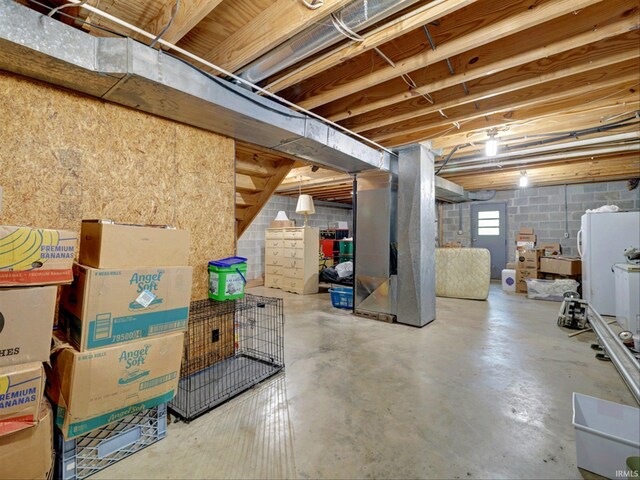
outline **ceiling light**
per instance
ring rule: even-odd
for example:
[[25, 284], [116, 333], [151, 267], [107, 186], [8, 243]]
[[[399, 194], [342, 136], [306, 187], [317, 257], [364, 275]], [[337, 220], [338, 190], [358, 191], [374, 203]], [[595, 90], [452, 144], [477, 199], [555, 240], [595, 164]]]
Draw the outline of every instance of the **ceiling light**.
[[485, 153], [487, 157], [492, 157], [496, 155], [497, 154], [498, 146], [498, 141], [492, 136], [491, 138], [486, 141], [485, 148]]
[[526, 171], [522, 171], [521, 174], [519, 181], [519, 186], [524, 188], [528, 186], [528, 178], [527, 173]]

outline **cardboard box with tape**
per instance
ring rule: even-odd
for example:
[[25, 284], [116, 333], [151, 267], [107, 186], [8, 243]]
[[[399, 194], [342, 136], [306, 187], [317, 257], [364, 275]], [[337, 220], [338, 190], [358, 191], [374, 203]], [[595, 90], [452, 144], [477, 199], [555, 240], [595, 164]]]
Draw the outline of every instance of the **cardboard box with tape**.
[[183, 266], [188, 265], [190, 236], [188, 231], [161, 226], [119, 224], [108, 220], [83, 220], [81, 227], [79, 263], [96, 268], [117, 268]]
[[20, 286], [70, 283], [73, 279], [72, 268], [76, 252], [78, 235], [72, 231], [13, 226], [0, 226], [0, 286]]
[[537, 270], [529, 269], [517, 269], [516, 272], [516, 293], [527, 293], [528, 289], [526, 281], [528, 279], [534, 279], [541, 278], [541, 274]]
[[0, 436], [10, 434], [33, 426], [37, 424], [40, 407], [43, 397], [45, 378], [43, 364], [38, 362], [0, 368]]
[[51, 406], [47, 400], [43, 399], [38, 417], [37, 425], [12, 434], [0, 437], [0, 479], [47, 479], [53, 467], [53, 449], [52, 445], [53, 439], [53, 414]]
[[56, 423], [66, 439], [82, 435], [136, 412], [167, 402], [173, 398], [179, 381], [184, 338], [184, 333], [172, 333], [122, 345], [117, 345], [90, 352], [82, 353], [57, 338], [51, 357], [52, 370], [48, 376], [47, 393], [56, 406]]
[[185, 331], [187, 327], [191, 292], [192, 274], [192, 267], [165, 267], [157, 268], [149, 267], [130, 269], [97, 269], [77, 264], [74, 266], [75, 280], [73, 284], [63, 287], [60, 303], [60, 322], [71, 343], [80, 351], [87, 351], [175, 331]]
[[533, 250], [523, 250], [518, 252], [516, 260], [517, 270], [539, 270], [541, 254], [541, 250]]
[[543, 257], [555, 256], [560, 255], [561, 251], [561, 245], [558, 243], [543, 243], [538, 246], [539, 250], [541, 250]]
[[557, 257], [542, 257], [540, 263], [540, 271], [546, 273], [567, 276], [579, 276], [582, 272], [581, 258], [555, 256]]
[[0, 366], [14, 365], [37, 362], [48, 362], [57, 296], [58, 286], [44, 286], [40, 287], [0, 288]]

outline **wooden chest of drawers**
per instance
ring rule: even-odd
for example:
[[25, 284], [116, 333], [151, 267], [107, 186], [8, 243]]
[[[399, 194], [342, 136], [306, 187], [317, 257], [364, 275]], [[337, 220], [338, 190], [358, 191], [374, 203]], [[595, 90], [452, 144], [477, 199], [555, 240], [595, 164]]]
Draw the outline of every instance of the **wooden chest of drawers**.
[[311, 227], [298, 227], [296, 228], [289, 228], [267, 229], [265, 235], [265, 286], [300, 294], [318, 293], [319, 230]]

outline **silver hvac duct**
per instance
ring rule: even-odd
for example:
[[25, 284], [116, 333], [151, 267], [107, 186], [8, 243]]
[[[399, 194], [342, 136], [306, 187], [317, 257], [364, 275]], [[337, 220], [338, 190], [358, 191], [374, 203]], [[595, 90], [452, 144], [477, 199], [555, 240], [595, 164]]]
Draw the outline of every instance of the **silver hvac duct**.
[[[239, 76], [253, 83], [257, 83], [302, 60], [346, 38], [337, 30], [330, 15], [320, 23], [301, 32], [248, 65]], [[333, 14], [337, 20], [354, 32], [358, 32], [375, 23], [416, 3], [419, 0], [356, 0]]]

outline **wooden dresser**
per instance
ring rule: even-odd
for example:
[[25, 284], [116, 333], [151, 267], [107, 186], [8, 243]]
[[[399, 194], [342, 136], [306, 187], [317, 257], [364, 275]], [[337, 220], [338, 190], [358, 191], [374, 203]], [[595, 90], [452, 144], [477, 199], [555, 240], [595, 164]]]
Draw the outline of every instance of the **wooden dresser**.
[[300, 294], [310, 294], [318, 292], [318, 286], [319, 230], [311, 227], [298, 227], [296, 228], [281, 228], [267, 229], [265, 235], [265, 286]]

